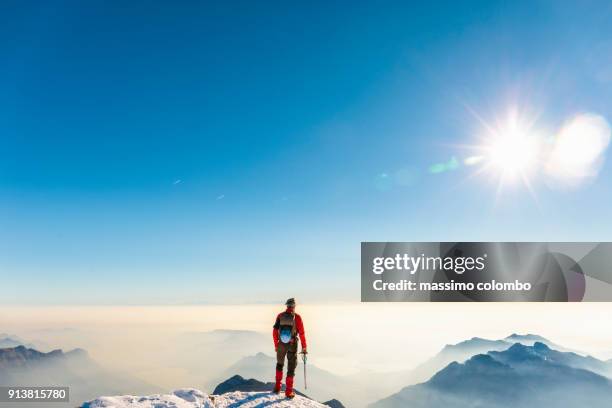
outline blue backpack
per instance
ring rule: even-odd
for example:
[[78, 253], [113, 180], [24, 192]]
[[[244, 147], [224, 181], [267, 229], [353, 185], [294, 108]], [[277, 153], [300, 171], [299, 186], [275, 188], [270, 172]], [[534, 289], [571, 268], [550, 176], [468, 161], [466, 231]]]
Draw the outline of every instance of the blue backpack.
[[279, 320], [280, 324], [279, 331], [280, 342], [286, 344], [291, 343], [296, 334], [295, 325], [295, 314], [285, 312], [280, 315]]

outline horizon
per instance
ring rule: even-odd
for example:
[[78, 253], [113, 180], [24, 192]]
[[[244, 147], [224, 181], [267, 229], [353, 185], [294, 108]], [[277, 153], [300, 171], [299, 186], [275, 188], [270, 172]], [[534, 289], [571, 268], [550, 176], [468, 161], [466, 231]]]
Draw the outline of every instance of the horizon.
[[[502, 339], [514, 333], [541, 335], [554, 343], [604, 359], [612, 358], [612, 329], [606, 322], [612, 310], [611, 303], [494, 303], [483, 311], [478, 303], [452, 304], [349, 304], [301, 305], [297, 311], [303, 316], [309, 339], [312, 363], [333, 373], [346, 375], [369, 371], [388, 372], [413, 368], [437, 353], [447, 344], [455, 344], [474, 337], [489, 339]], [[107, 366], [143, 375], [150, 381], [157, 377], [171, 381], [174, 377], [181, 378], [176, 372], [167, 377], [155, 362], [164, 344], [173, 343], [187, 333], [221, 330], [246, 330], [260, 333], [269, 338], [269, 349], [260, 351], [270, 356], [273, 350], [271, 331], [273, 316], [283, 308], [277, 305], [239, 305], [229, 306], [90, 306], [83, 308], [56, 306], [48, 308], [36, 307], [4, 307], [0, 313], [3, 331], [18, 335], [28, 341], [41, 341], [62, 349], [85, 348], [95, 360], [103, 361]], [[583, 329], [592, 334], [587, 338], [576, 332], [570, 324], [544, 324], [545, 321], [582, 321]], [[411, 325], [398, 331], [397, 320], [408, 318]], [[344, 336], [353, 338], [350, 350], [344, 349]], [[368, 333], [360, 331], [360, 322], [368, 321]], [[385, 341], [389, 348], [377, 347]], [[392, 338], [388, 337], [389, 330], [395, 334]], [[394, 353], [388, 354], [387, 349], [395, 349]], [[382, 314], [388, 319], [376, 318]], [[340, 323], [337, 316], [342, 316]]]

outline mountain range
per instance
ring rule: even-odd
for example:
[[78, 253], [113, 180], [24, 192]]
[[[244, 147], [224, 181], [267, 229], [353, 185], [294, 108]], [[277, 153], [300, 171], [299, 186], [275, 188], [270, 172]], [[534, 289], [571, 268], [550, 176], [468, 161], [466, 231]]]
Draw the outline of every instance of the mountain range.
[[[86, 350], [78, 349], [67, 352], [60, 350], [55, 350], [45, 353], [21, 345], [16, 347], [0, 349], [0, 384], [6, 386], [70, 386], [70, 401], [82, 401], [103, 394], [112, 393], [136, 392], [147, 393], [159, 391], [158, 387], [144, 382], [124, 373], [112, 372], [103, 368], [90, 358]], [[73, 403], [68, 404], [54, 403], [55, 407], [74, 407]]]
[[561, 351], [569, 351], [569, 350], [550, 341], [542, 336], [531, 334], [517, 334], [515, 333], [502, 339], [494, 340], [476, 337], [454, 344], [448, 344], [437, 354], [407, 373], [410, 383], [418, 383], [428, 380], [434, 374], [449, 364], [454, 361], [463, 362], [477, 354], [486, 353], [490, 351], [502, 351], [506, 350], [516, 343], [530, 346], [537, 342], [545, 344], [552, 348]]
[[607, 370], [605, 362], [590, 357], [586, 357], [570, 352], [562, 352], [551, 349], [548, 345], [537, 341], [530, 346], [516, 343], [504, 351], [493, 351], [473, 356], [463, 363], [452, 362], [426, 382], [406, 387], [400, 391], [371, 405], [372, 408], [410, 407], [415, 408], [533, 408], [547, 406], [554, 406], [558, 408], [593, 407], [605, 407], [612, 399], [612, 382], [606, 377], [590, 370]]
[[[352, 407], [362, 407], [396, 393], [407, 386], [425, 382], [445, 367], [454, 362], [462, 363], [476, 355], [507, 350], [517, 343], [532, 346], [537, 343], [544, 344], [553, 352], [557, 350], [564, 353], [563, 357], [567, 365], [587, 369], [602, 376], [610, 375], [610, 364], [569, 350], [539, 335], [515, 333], [501, 339], [488, 339], [476, 337], [454, 344], [445, 345], [439, 353], [412, 369], [386, 373], [364, 373], [347, 376], [339, 376], [310, 364], [308, 368], [312, 395], [319, 400], [337, 398]], [[244, 357], [221, 372], [212, 383], [216, 383], [235, 374], [264, 381], [271, 378], [275, 359], [263, 353]], [[561, 358], [560, 354], [555, 358]]]
[[[374, 408], [408, 407], [415, 408], [531, 408], [554, 405], [558, 408], [585, 406], [597, 408], [607, 406], [603, 401], [612, 401], [612, 364], [578, 352], [568, 350], [540, 336], [532, 334], [513, 334], [505, 338], [493, 340], [476, 337], [443, 347], [440, 352], [414, 369], [388, 373], [366, 373], [356, 376], [339, 376], [308, 363], [308, 390], [302, 390], [315, 399], [335, 408], [342, 407], [341, 401], [351, 408], [366, 407], [369, 403]], [[35, 349], [21, 345], [14, 347], [0, 348], [0, 385], [67, 385], [71, 387], [71, 404], [54, 404], [58, 407], [73, 407], [77, 403], [102, 395], [149, 395], [160, 392], [160, 388], [126, 374], [114, 372], [101, 367], [83, 350], [41, 352]], [[208, 390], [214, 390], [212, 396], [239, 393], [247, 400], [232, 399], [238, 404], [262, 400], [265, 404], [286, 406], [287, 402], [251, 394], [270, 391], [276, 358], [260, 352], [245, 356], [256, 348], [271, 346], [269, 337], [255, 332], [219, 330], [220, 331], [187, 334], [176, 347], [186, 347], [192, 357], [189, 366], [194, 372], [194, 381], [206, 372], [218, 381], [204, 382]], [[296, 374], [296, 388], [304, 386], [301, 363]], [[171, 394], [169, 403], [180, 397]], [[121, 404], [128, 406], [125, 398], [121, 397]], [[183, 360], [173, 363], [179, 367]], [[204, 372], [197, 367], [206, 367]]]

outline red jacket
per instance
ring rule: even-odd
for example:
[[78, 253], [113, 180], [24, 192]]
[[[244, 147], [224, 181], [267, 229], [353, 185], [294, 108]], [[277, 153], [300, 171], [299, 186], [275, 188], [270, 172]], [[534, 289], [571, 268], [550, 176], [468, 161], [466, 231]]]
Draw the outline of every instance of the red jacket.
[[[300, 315], [294, 312], [295, 320], [295, 327], [301, 343], [303, 349], [307, 347], [305, 332], [303, 322]], [[273, 327], [273, 337], [275, 349], [278, 346], [279, 340], [280, 315], [286, 312], [282, 312], [277, 315], [276, 321]], [[289, 310], [285, 311], [289, 313]]]

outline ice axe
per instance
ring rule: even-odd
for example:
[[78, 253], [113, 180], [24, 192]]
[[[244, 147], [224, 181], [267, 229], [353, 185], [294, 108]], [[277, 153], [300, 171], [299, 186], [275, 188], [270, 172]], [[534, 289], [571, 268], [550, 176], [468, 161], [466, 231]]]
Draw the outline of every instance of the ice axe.
[[307, 371], [306, 367], [307, 359], [307, 353], [303, 351], [301, 351], [300, 354], [302, 355], [302, 359], [304, 367], [304, 388], [307, 389]]

